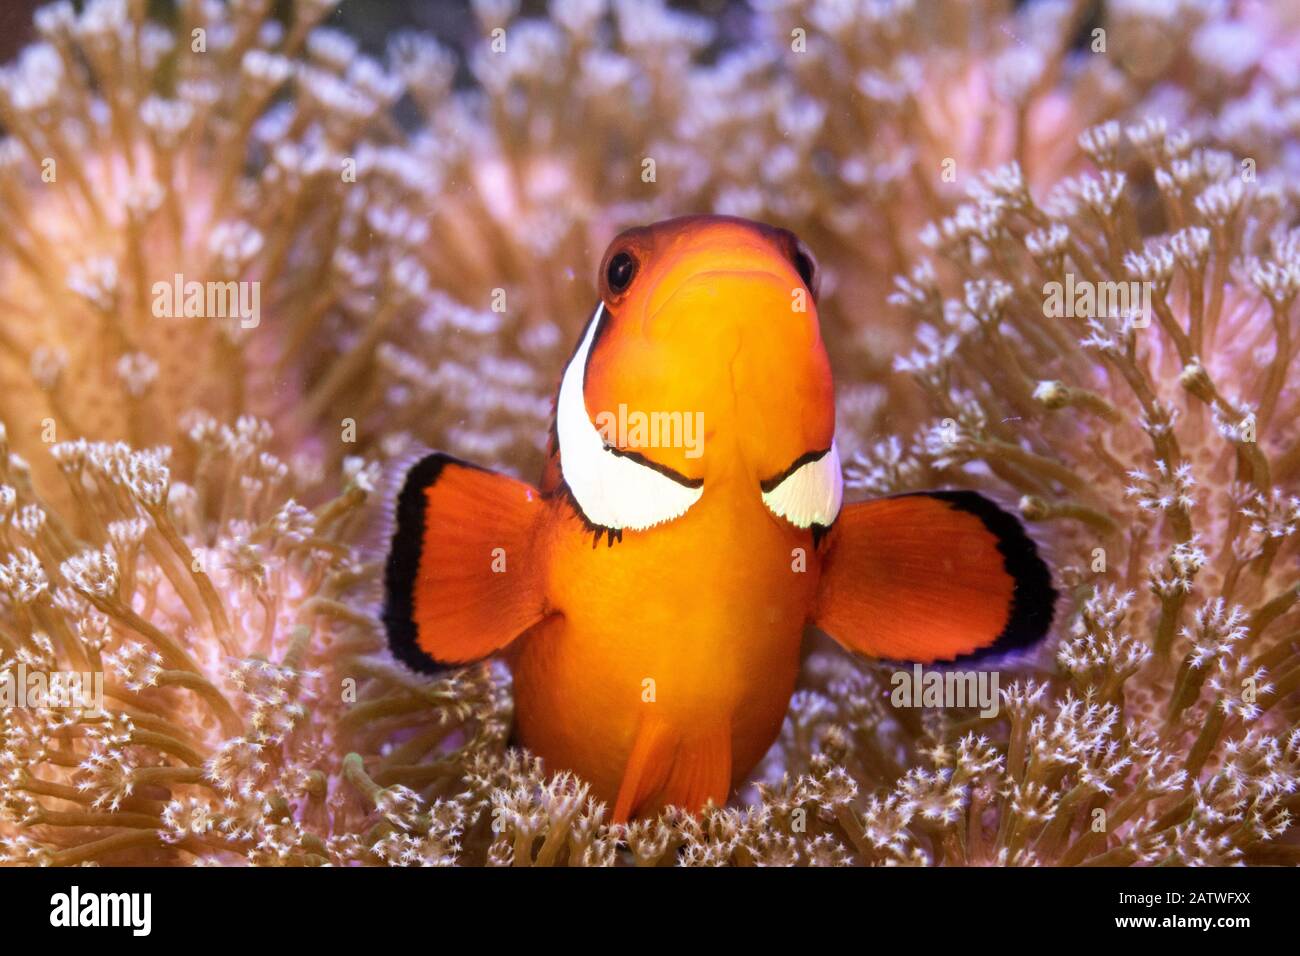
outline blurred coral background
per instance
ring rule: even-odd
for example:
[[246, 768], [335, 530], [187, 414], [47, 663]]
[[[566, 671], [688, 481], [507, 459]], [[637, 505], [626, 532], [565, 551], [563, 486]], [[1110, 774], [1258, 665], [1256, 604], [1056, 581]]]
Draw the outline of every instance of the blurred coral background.
[[[996, 3], [949, 0], [755, 0], [681, 9], [650, 0], [441, 3], [90, 0], [4, 6], [0, 25], [0, 671], [104, 671], [106, 710], [6, 708], [0, 718], [0, 861], [17, 864], [824, 865], [1296, 864], [1300, 782], [1297, 309], [1300, 280], [1300, 4], [1215, 0]], [[785, 729], [748, 788], [700, 819], [676, 812], [620, 827], [579, 781], [509, 747], [510, 675], [488, 663], [437, 680], [413, 675], [389, 656], [377, 615], [381, 517], [393, 463], [425, 446], [536, 478], [560, 367], [594, 302], [594, 269], [607, 241], [625, 226], [707, 210], [766, 220], [798, 232], [823, 266], [822, 326], [837, 377], [839, 444], [853, 495], [974, 486], [1019, 509], [1049, 550], [1063, 595], [1054, 632], [1038, 654], [1001, 663], [1002, 712], [891, 708], [889, 664], [853, 659], [813, 636]], [[260, 322], [154, 316], [150, 289], [174, 277], [260, 283]], [[1154, 315], [1049, 316], [1043, 286], [1065, 278], [1150, 284]]]

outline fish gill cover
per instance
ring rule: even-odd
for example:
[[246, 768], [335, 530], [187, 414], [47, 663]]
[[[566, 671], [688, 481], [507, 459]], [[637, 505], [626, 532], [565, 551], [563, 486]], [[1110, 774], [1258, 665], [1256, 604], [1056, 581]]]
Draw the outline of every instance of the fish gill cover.
[[[103, 706], [10, 706], [0, 711], [0, 861], [15, 864], [1168, 864], [1295, 863], [1300, 750], [1299, 395], [1293, 370], [1300, 285], [1300, 9], [1292, 2], [1033, 2], [753, 0], [713, 19], [642, 0], [552, 2], [545, 16], [522, 16], [509, 0], [475, 1], [454, 44], [398, 31], [374, 57], [338, 26], [335, 2], [88, 0], [39, 8], [33, 38], [0, 72], [0, 665], [11, 691], [20, 673], [103, 672]], [[820, 314], [838, 385], [837, 439], [851, 497], [961, 486], [1017, 505], [1057, 570], [1058, 624], [1039, 653], [1002, 664], [998, 708], [894, 706], [898, 669], [813, 642], [778, 743], [728, 806], [615, 825], [584, 782], [512, 747], [509, 672], [494, 662], [425, 677], [388, 653], [380, 617], [385, 470], [426, 446], [532, 478], [541, 467], [554, 389], [568, 350], [593, 307], [598, 253], [620, 229], [689, 211], [713, 211], [780, 223], [815, 249], [823, 271]], [[1098, 307], [1132, 289], [1141, 307]]]

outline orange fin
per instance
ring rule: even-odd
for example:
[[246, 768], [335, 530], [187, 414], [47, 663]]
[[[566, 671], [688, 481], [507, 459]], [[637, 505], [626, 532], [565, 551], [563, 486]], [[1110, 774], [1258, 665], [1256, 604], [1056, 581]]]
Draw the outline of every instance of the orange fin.
[[924, 662], [949, 661], [978, 652], [998, 652], [1028, 646], [1041, 639], [1051, 625], [1055, 595], [1049, 571], [1018, 520], [975, 492], [958, 491], [894, 496], [845, 506], [830, 534], [813, 622], [848, 649], [879, 658]]
[[710, 801], [719, 806], [724, 805], [730, 792], [732, 767], [730, 731], [726, 726], [714, 732], [700, 733], [693, 731], [688, 738], [658, 718], [646, 718], [640, 725], [615, 803], [613, 822], [627, 822], [630, 818], [654, 812], [670, 804], [697, 814]]
[[415, 669], [436, 670], [438, 664], [459, 664], [481, 659], [500, 649], [545, 616], [543, 575], [537, 566], [533, 538], [545, 508], [539, 493], [527, 484], [438, 453], [423, 458], [407, 474], [397, 501], [395, 530], [386, 566], [384, 619], [393, 653]]
[[669, 726], [658, 718], [645, 718], [641, 722], [625, 768], [613, 811], [613, 822], [627, 822], [648, 798], [662, 788], [676, 748], [676, 739]]
[[716, 731], [691, 736], [679, 745], [662, 798], [662, 804], [676, 805], [692, 813], [698, 813], [710, 802], [720, 807], [726, 804], [731, 789], [732, 763], [730, 729], [725, 726]]

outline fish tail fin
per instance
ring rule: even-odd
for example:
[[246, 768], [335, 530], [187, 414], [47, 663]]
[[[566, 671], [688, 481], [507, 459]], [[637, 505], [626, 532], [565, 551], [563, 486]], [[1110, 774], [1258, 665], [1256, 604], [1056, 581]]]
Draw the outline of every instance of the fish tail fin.
[[729, 725], [693, 736], [683, 741], [679, 748], [664, 791], [663, 803], [677, 805], [692, 813], [699, 813], [710, 802], [719, 807], [725, 805], [732, 786], [732, 751]]
[[712, 732], [682, 734], [661, 718], [646, 718], [640, 724], [625, 770], [613, 811], [613, 822], [626, 822], [634, 816], [643, 816], [670, 804], [697, 814], [710, 801], [719, 806], [725, 804], [731, 787], [732, 767], [730, 728], [726, 725]]
[[675, 741], [667, 724], [659, 719], [647, 718], [641, 721], [626, 765], [613, 810], [612, 822], [625, 824], [647, 799], [661, 788], [666, 777], [669, 764], [674, 755]]
[[545, 506], [538, 492], [527, 484], [437, 452], [422, 459], [407, 472], [397, 499], [395, 524], [385, 570], [385, 624], [393, 654], [416, 670], [437, 671], [441, 666], [475, 661], [498, 651], [545, 616], [546, 603], [534, 540]]
[[1049, 571], [1019, 520], [976, 492], [958, 491], [901, 495], [847, 505], [831, 531], [812, 622], [850, 650], [879, 658], [927, 663], [1028, 647], [1043, 637], [1051, 625], [1056, 594]]

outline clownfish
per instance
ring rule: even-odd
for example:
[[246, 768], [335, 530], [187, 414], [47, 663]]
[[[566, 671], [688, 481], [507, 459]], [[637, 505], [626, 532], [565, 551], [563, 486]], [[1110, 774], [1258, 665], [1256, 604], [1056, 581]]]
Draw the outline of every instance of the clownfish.
[[[925, 664], [1029, 646], [1051, 625], [1055, 595], [1049, 571], [1017, 518], [970, 490], [907, 494], [846, 504], [836, 442], [833, 381], [817, 315], [818, 269], [808, 248], [788, 230], [730, 217], [695, 215], [628, 230], [611, 242], [599, 268], [599, 300], [562, 375], [545, 469], [538, 487], [437, 452], [417, 462], [402, 479], [385, 573], [385, 624], [395, 656], [419, 670], [434, 670], [502, 654], [513, 673], [516, 742], [541, 757], [549, 770], [572, 769], [612, 808], [615, 822], [649, 815], [670, 804], [696, 813], [710, 802], [722, 806], [776, 739], [796, 684], [805, 630], [815, 625], [853, 653]], [[675, 423], [676, 412], [703, 425], [696, 442], [646, 440], [644, 429], [597, 427], [621, 409]]]

